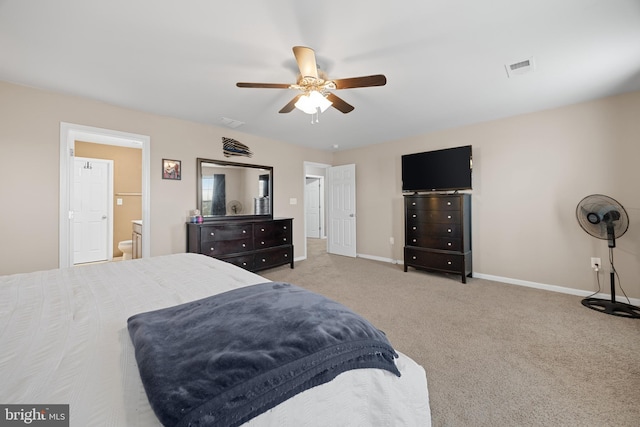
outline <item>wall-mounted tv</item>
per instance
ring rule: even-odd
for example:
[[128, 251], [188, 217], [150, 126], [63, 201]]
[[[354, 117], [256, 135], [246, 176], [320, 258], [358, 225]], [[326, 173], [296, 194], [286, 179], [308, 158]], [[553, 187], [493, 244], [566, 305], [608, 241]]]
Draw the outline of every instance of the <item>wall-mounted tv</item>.
[[402, 192], [408, 192], [448, 191], [467, 190], [472, 189], [472, 145], [404, 155], [402, 157]]

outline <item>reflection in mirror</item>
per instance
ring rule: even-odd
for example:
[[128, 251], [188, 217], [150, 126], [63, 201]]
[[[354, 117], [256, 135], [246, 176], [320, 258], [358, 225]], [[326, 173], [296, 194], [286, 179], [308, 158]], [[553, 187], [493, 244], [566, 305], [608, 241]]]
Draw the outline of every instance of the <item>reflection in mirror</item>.
[[272, 216], [271, 198], [272, 194], [272, 167], [237, 163], [197, 158], [198, 186], [197, 194], [198, 204], [201, 214], [206, 219], [216, 219], [233, 217]]

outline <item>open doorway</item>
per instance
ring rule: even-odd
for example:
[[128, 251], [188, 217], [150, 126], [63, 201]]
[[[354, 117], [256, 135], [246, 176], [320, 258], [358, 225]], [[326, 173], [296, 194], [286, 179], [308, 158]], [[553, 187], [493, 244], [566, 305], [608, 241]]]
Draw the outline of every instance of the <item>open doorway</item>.
[[324, 177], [307, 175], [305, 178], [305, 211], [306, 233], [307, 238], [325, 238], [324, 204]]
[[305, 205], [305, 259], [309, 256], [312, 251], [316, 252], [320, 251], [327, 252], [326, 239], [327, 228], [326, 219], [326, 190], [325, 185], [326, 171], [331, 165], [311, 162], [304, 162], [305, 178], [304, 207]]
[[76, 193], [74, 182], [74, 173], [76, 142], [80, 141], [111, 146], [134, 148], [141, 151], [141, 174], [142, 178], [140, 195], [141, 203], [141, 213], [142, 249], [141, 257], [150, 257], [150, 154], [149, 150], [150, 140], [148, 136], [66, 123], [61, 123], [60, 130], [60, 198], [59, 251], [59, 267], [62, 268], [74, 265], [75, 240], [74, 223], [74, 208]]
[[[338, 166], [308, 162], [304, 162], [305, 180], [305, 259], [310, 255], [309, 247], [311, 243], [316, 251], [320, 248], [323, 252], [352, 257], [357, 257], [356, 244], [356, 235], [355, 194], [356, 190], [355, 175], [355, 164], [350, 164]], [[314, 237], [317, 219], [313, 215], [316, 211], [314, 203], [317, 198], [314, 178], [319, 178], [323, 188], [318, 190], [322, 195], [322, 205], [317, 209], [322, 216], [320, 228], [324, 231], [319, 238]], [[307, 214], [307, 206], [312, 206], [311, 215]]]

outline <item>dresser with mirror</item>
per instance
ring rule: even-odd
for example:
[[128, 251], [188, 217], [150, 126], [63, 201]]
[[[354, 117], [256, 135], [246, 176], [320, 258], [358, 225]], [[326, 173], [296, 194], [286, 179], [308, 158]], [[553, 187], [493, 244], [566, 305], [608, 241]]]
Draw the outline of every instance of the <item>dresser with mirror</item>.
[[187, 222], [187, 251], [211, 256], [235, 264], [252, 272], [287, 264], [294, 269], [293, 254], [292, 218], [274, 218], [272, 205], [273, 189], [273, 167], [197, 158], [197, 205], [203, 220], [199, 223]]

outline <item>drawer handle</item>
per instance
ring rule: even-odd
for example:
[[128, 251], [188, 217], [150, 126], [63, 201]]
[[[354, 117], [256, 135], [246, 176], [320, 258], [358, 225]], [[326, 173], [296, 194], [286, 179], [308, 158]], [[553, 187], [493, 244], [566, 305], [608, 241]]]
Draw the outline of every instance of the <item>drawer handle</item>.
[[450, 219], [453, 217], [450, 215], [448, 215], [447, 218]]
[[210, 250], [213, 252], [215, 250], [214, 246], [213, 248], [212, 246]]
[[261, 230], [263, 233], [265, 231], [263, 227]]
[[244, 233], [242, 234], [246, 234], [246, 230], [241, 231]]
[[448, 246], [452, 246], [452, 243], [450, 242], [447, 243]]
[[417, 239], [416, 239], [411, 240], [415, 243], [416, 241], [417, 243]]
[[287, 238], [283, 238], [283, 241], [286, 242], [287, 240]]
[[211, 232], [210, 235], [213, 236], [216, 234], [213, 232]]
[[416, 202], [412, 202], [412, 205], [415, 206], [416, 206]]
[[266, 259], [262, 259], [262, 262], [266, 262]]
[[287, 228], [287, 226], [284, 226], [283, 229], [286, 230]]
[[413, 256], [412, 259], [415, 260], [418, 258], [415, 256]]
[[412, 216], [413, 218], [417, 218], [415, 217], [418, 215], [414, 214]]
[[264, 241], [261, 241], [261, 244], [264, 245], [265, 244]]
[[243, 262], [242, 265], [245, 266], [248, 264], [245, 262]]
[[288, 254], [284, 254], [284, 257], [287, 258], [288, 256]]
[[246, 247], [246, 244], [243, 243], [242, 246], [243, 248]]
[[412, 227], [413, 230], [417, 230], [417, 227], [415, 226]]
[[447, 202], [447, 205], [450, 206], [451, 204], [451, 202]]
[[447, 232], [451, 233], [453, 231], [451, 229], [447, 229]]
[[453, 263], [451, 261], [447, 261], [447, 264], [450, 265]]

